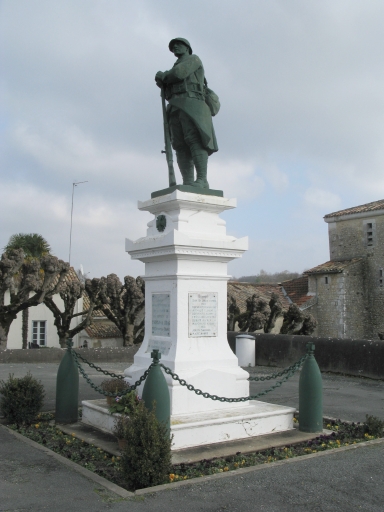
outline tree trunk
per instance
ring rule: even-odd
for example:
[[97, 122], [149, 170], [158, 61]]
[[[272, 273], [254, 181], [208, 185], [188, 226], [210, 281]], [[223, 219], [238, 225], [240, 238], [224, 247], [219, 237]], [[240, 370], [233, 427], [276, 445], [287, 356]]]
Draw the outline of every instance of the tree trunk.
[[67, 342], [66, 344], [68, 336], [66, 335], [63, 336], [60, 336], [59, 339], [60, 347], [63, 348], [67, 348]]
[[22, 310], [22, 349], [27, 349], [28, 337], [28, 333], [29, 313], [29, 308]]
[[134, 327], [133, 323], [129, 323], [126, 327], [126, 331], [127, 332], [123, 333], [123, 346], [132, 346], [134, 343]]
[[7, 347], [7, 340], [11, 323], [12, 323], [12, 319], [10, 319], [9, 323], [8, 323], [4, 321], [0, 323], [0, 349], [4, 351]]

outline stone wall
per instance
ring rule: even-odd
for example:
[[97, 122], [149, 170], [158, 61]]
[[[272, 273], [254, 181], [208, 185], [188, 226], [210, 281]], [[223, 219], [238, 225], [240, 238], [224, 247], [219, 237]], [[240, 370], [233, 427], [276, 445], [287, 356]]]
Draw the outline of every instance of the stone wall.
[[[361, 376], [376, 379], [384, 379], [384, 341], [329, 338], [324, 338], [308, 336], [261, 334], [255, 334], [256, 352], [256, 365], [276, 367], [287, 367], [296, 362], [300, 357], [306, 353], [306, 344], [310, 342], [315, 344], [315, 356], [321, 371], [340, 373], [355, 376]], [[228, 341], [233, 351], [235, 351], [236, 332], [228, 332]]]
[[315, 305], [307, 310], [318, 320], [318, 325], [314, 333], [314, 336], [342, 338], [364, 338], [369, 332], [371, 338], [369, 315], [367, 315], [366, 298], [364, 294], [365, 284], [365, 261], [360, 261], [348, 266], [342, 273], [313, 274], [308, 277], [309, 292], [318, 296]]
[[[26, 349], [0, 350], [0, 363], [60, 363], [66, 349], [56, 348], [44, 348], [42, 349]], [[88, 360], [92, 362], [133, 362], [133, 358], [140, 345], [135, 345], [132, 347], [121, 347], [115, 348], [111, 347], [105, 348], [76, 349], [76, 351]]]
[[[358, 330], [349, 332], [352, 337], [361, 337], [361, 328], [363, 328], [364, 337], [378, 339], [378, 332], [384, 332], [384, 215], [378, 215], [373, 212], [371, 217], [367, 214], [355, 215], [329, 223], [329, 233], [330, 255], [331, 260], [340, 260], [363, 257], [364, 261], [362, 268], [362, 285], [356, 280], [351, 284], [347, 299], [360, 305], [353, 308], [353, 315], [360, 317], [363, 311], [365, 319], [362, 323], [359, 317], [355, 320], [351, 317], [349, 321], [352, 329], [354, 321]], [[361, 300], [356, 301], [357, 294]], [[321, 332], [322, 336], [328, 334]]]

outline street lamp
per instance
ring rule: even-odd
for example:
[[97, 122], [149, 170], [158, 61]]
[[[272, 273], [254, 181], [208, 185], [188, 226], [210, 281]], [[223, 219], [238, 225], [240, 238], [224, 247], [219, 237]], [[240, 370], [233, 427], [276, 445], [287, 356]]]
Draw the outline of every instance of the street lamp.
[[70, 265], [71, 255], [71, 247], [72, 229], [73, 210], [74, 198], [74, 191], [76, 186], [80, 184], [86, 183], [89, 181], [85, 181], [81, 182], [73, 182], [72, 199], [71, 215], [70, 232], [69, 252], [69, 263]]

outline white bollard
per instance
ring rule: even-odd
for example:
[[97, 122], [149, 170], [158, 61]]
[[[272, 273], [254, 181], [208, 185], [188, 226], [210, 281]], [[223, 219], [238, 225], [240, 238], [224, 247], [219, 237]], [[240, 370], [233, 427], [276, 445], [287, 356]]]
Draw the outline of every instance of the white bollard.
[[254, 337], [246, 334], [241, 334], [236, 337], [236, 355], [238, 359], [238, 364], [242, 367], [255, 366], [256, 356], [256, 343]]

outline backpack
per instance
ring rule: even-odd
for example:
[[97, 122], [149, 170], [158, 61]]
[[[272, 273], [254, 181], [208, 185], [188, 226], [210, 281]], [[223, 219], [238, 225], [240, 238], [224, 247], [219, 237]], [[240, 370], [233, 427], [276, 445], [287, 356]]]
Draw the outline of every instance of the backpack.
[[219, 112], [220, 108], [220, 103], [219, 98], [215, 92], [212, 89], [208, 88], [208, 84], [206, 79], [204, 77], [204, 92], [205, 102], [208, 106], [210, 110], [212, 116], [214, 116]]

